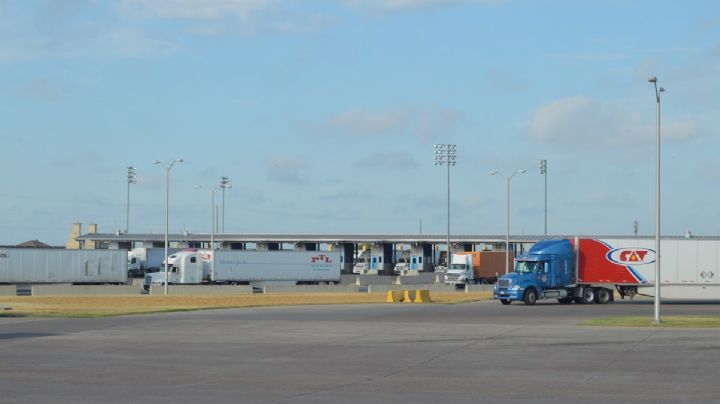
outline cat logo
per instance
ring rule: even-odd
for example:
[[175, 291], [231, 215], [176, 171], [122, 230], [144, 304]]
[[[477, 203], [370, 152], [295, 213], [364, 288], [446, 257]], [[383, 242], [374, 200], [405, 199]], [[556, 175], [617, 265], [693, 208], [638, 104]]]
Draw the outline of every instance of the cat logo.
[[642, 248], [617, 248], [619, 249], [614, 249], [607, 253], [607, 259], [614, 263], [622, 265], [641, 265], [655, 263], [655, 251], [650, 249]]

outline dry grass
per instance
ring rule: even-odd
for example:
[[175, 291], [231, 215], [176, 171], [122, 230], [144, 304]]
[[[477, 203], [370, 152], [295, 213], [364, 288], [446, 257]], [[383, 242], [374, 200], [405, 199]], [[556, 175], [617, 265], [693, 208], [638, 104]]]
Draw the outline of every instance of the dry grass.
[[[344, 294], [326, 293], [307, 294], [277, 294], [178, 296], [152, 296], [148, 295], [128, 296], [63, 296], [29, 297], [0, 296], [0, 316], [80, 317], [96, 317], [192, 310], [264, 306], [311, 305], [385, 303], [386, 293], [348, 293]], [[434, 303], [451, 304], [491, 299], [491, 292], [473, 292], [469, 293], [430, 293]]]

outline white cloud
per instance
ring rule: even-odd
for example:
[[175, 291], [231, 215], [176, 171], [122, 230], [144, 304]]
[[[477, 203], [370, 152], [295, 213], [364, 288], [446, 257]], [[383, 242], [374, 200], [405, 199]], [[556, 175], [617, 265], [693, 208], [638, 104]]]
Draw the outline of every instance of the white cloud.
[[479, 4], [492, 5], [505, 3], [507, 0], [345, 0], [345, 4], [352, 8], [380, 13], [410, 11], [413, 10], [430, 9], [447, 8], [470, 4]]
[[269, 159], [266, 164], [268, 175], [268, 179], [274, 182], [286, 184], [302, 184], [307, 182], [303, 177], [302, 173], [306, 171], [308, 167], [306, 160], [300, 158], [284, 156], [276, 156]]
[[303, 129], [313, 134], [332, 135], [405, 135], [427, 139], [454, 132], [462, 123], [464, 118], [461, 112], [452, 108], [421, 106], [403, 106], [379, 110], [370, 110], [358, 108], [340, 112], [330, 116], [319, 124], [303, 124]]
[[400, 152], [388, 152], [384, 153], [380, 153], [368, 156], [361, 160], [355, 162], [354, 165], [363, 168], [370, 168], [382, 170], [386, 170], [391, 169], [391, 170], [412, 169], [418, 167], [419, 165], [415, 158], [408, 153]]
[[[630, 111], [637, 110], [618, 103], [602, 102], [587, 96], [577, 96], [557, 100], [538, 108], [534, 114], [530, 128], [530, 134], [534, 139], [543, 143], [558, 144], [577, 147], [596, 148], [610, 148], [651, 143], [655, 135], [655, 120], [641, 117], [638, 113]], [[700, 131], [695, 121], [674, 119], [662, 123], [663, 139], [684, 140], [697, 136]]]
[[119, 8], [127, 12], [141, 10], [152, 14], [158, 17], [170, 19], [197, 19], [202, 20], [222, 18], [228, 16], [233, 16], [241, 19], [245, 19], [251, 14], [267, 7], [271, 2], [267, 0], [119, 0], [117, 3]]

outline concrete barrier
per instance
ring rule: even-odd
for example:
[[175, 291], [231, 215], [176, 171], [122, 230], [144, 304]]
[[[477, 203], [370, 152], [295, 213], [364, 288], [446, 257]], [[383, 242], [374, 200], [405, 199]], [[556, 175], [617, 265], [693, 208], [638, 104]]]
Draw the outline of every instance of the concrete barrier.
[[263, 293], [270, 294], [275, 293], [279, 294], [306, 293], [358, 293], [358, 286], [352, 285], [266, 285], [263, 289]]
[[49, 284], [45, 285], [32, 285], [32, 296], [107, 296], [130, 295], [138, 295], [142, 292], [140, 288], [132, 285], [82, 285], [60, 284]]
[[468, 293], [469, 292], [488, 291], [492, 292], [494, 288], [494, 284], [469, 284], [467, 285], [466, 285]]
[[[248, 285], [168, 285], [168, 295], [232, 295], [253, 294], [253, 288]], [[164, 295], [164, 285], [152, 285], [150, 288], [150, 295]]]
[[17, 289], [15, 285], [0, 285], [0, 296], [16, 296], [17, 294]]

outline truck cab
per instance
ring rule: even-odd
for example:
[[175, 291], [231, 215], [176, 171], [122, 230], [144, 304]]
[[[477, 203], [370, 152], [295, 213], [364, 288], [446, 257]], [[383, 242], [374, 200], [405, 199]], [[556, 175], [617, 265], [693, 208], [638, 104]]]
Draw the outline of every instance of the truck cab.
[[[168, 272], [167, 276], [168, 284], [198, 284], [203, 283], [205, 262], [202, 258], [202, 254], [194, 251], [183, 251], [172, 254], [168, 258]], [[151, 285], [164, 285], [165, 281], [165, 266], [163, 265], [159, 272], [150, 273], [145, 276], [143, 287], [148, 292]]]
[[575, 283], [575, 264], [573, 247], [569, 240], [550, 240], [538, 242], [529, 250], [528, 254], [518, 257], [515, 261], [514, 271], [501, 277], [494, 288], [494, 299], [499, 300], [506, 305], [514, 301], [522, 301], [530, 306], [540, 299], [556, 298], [563, 303], [568, 303], [573, 299], [575, 289], [569, 286]]
[[446, 269], [445, 284], [450, 285], [455, 285], [456, 287], [460, 287], [466, 284], [474, 283], [474, 273], [472, 256], [465, 254], [452, 254], [452, 258], [450, 266]]

